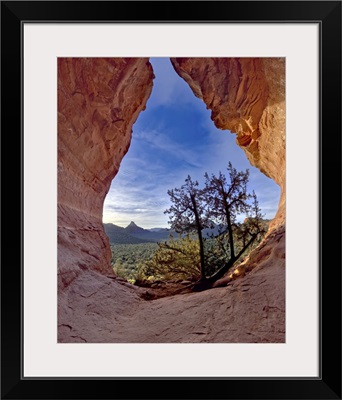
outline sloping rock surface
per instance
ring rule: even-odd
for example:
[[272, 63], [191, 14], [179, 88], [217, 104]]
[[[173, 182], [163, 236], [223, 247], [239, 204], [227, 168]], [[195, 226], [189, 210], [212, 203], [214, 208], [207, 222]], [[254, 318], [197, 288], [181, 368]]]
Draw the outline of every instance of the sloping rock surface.
[[125, 343], [233, 343], [277, 343], [285, 341], [285, 313], [284, 302], [285, 276], [281, 258], [283, 249], [281, 245], [273, 248], [267, 260], [263, 261], [262, 265], [252, 271], [242, 279], [238, 279], [225, 287], [208, 290], [204, 292], [184, 294], [149, 301], [141, 299], [146, 289], [136, 287], [116, 279], [111, 279], [94, 271], [85, 271], [61, 294], [58, 324], [58, 342]]
[[144, 109], [152, 88], [153, 71], [148, 59], [140, 58], [58, 58], [58, 288], [60, 292], [77, 277], [81, 271], [89, 269], [111, 274], [110, 260], [111, 256], [108, 238], [104, 232], [102, 221], [103, 202], [113, 179], [119, 169], [122, 158], [128, 150], [131, 140], [132, 126], [140, 112]]
[[58, 64], [58, 275], [58, 342], [152, 342], [285, 342], [285, 67], [283, 59], [178, 59], [172, 59], [175, 69], [189, 84], [195, 95], [203, 99], [212, 112], [212, 118], [217, 127], [237, 133], [237, 142], [244, 150], [250, 162], [280, 185], [282, 189], [278, 212], [263, 243], [253, 251], [247, 261], [248, 273], [225, 286], [198, 293], [192, 293], [161, 298], [151, 301], [144, 300], [144, 290], [121, 281], [112, 276], [108, 238], [104, 234], [101, 220], [103, 202], [111, 181], [119, 169], [120, 163], [130, 144], [132, 125], [145, 105], [152, 88], [153, 71], [147, 59], [59, 59]]

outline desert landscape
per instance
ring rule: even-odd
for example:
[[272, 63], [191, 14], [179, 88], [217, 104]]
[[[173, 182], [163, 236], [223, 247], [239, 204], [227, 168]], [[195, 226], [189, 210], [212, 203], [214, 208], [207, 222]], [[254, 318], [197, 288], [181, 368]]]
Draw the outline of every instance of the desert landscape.
[[162, 282], [152, 285], [135, 285], [114, 273], [112, 262], [112, 249], [103, 222], [103, 205], [111, 184], [120, 169], [121, 162], [129, 149], [132, 138], [133, 125], [144, 110], [153, 89], [154, 71], [148, 58], [58, 58], [58, 320], [58, 343], [286, 343], [285, 320], [285, 178], [286, 174], [285, 153], [285, 58], [170, 58], [176, 74], [188, 84], [194, 95], [202, 100], [210, 111], [213, 124], [228, 135], [236, 134], [236, 143], [244, 152], [251, 165], [257, 168], [280, 187], [281, 194], [276, 215], [270, 222], [261, 242], [245, 258], [236, 263], [233, 270], [216, 280], [208, 290], [194, 291], [183, 282]]

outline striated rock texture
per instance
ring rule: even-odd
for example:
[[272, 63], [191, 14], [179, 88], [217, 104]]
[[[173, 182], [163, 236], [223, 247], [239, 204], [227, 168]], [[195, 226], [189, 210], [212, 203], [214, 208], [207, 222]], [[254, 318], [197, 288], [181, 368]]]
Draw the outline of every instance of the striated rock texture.
[[217, 282], [214, 286], [221, 286], [226, 284], [232, 279], [243, 277], [249, 272], [245, 279], [252, 279], [260, 274], [265, 274], [267, 280], [276, 274], [278, 283], [276, 292], [268, 290], [264, 293], [266, 299], [277, 299], [274, 309], [276, 313], [281, 310], [278, 314], [278, 324], [285, 326], [282, 317], [285, 310], [285, 185], [286, 170], [285, 165], [286, 160], [285, 131], [285, 58], [171, 58], [172, 63], [177, 73], [189, 84], [195, 95], [204, 101], [208, 109], [212, 110], [211, 117], [217, 127], [224, 130], [228, 130], [236, 134], [236, 142], [244, 150], [249, 161], [267, 176], [274, 180], [281, 187], [281, 195], [277, 213], [264, 240], [234, 272]]
[[208, 109], [212, 110], [211, 117], [217, 127], [226, 130], [236, 133], [236, 142], [245, 152], [250, 162], [279, 185], [282, 192], [277, 215], [272, 225], [281, 226], [285, 224], [285, 58], [171, 58], [172, 63], [177, 73], [189, 84], [195, 95], [204, 101]]
[[221, 287], [199, 293], [184, 294], [147, 301], [143, 288], [138, 288], [113, 277], [109, 265], [110, 256], [108, 240], [104, 234], [101, 221], [103, 201], [123, 157], [129, 147], [132, 125], [145, 104], [152, 87], [153, 72], [147, 59], [59, 59], [58, 72], [58, 258], [59, 272], [58, 323], [58, 342], [190, 343], [195, 342], [238, 343], [285, 342], [285, 65], [283, 59], [238, 59], [174, 58], [172, 62], [178, 74], [186, 80], [196, 95], [202, 99], [212, 111], [212, 119], [219, 128], [229, 130], [237, 134], [237, 142], [244, 150], [250, 162], [281, 186], [282, 194], [277, 215], [263, 243], [253, 251], [243, 267], [236, 274], [237, 279], [218, 282]]
[[152, 89], [153, 70], [147, 58], [58, 58], [58, 289], [63, 290], [83, 270], [91, 269], [111, 274], [110, 261], [111, 256], [108, 239], [103, 230], [102, 221], [103, 203], [111, 183], [119, 168], [122, 159], [130, 146], [132, 126], [139, 114], [144, 108]]
[[253, 270], [243, 279], [236, 280], [228, 286], [197, 293], [191, 293], [161, 298], [151, 301], [142, 300], [143, 288], [139, 288], [116, 279], [111, 279], [94, 271], [84, 271], [61, 295], [62, 304], [59, 321], [58, 338], [59, 343], [77, 342], [82, 343], [229, 343], [281, 343], [285, 341], [285, 310], [283, 306], [283, 292], [285, 277], [282, 266], [273, 262], [276, 255], [271, 254], [267, 262], [265, 259], [263, 268]]

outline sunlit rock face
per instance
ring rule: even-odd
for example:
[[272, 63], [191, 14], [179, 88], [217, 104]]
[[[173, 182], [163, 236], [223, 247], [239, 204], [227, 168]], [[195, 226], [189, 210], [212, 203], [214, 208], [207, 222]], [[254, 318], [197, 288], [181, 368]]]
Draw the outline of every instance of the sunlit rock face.
[[189, 85], [197, 97], [201, 98], [212, 112], [211, 117], [217, 127], [224, 130], [229, 130], [236, 135], [236, 142], [244, 150], [249, 161], [267, 176], [274, 180], [281, 188], [282, 193], [277, 215], [271, 227], [276, 228], [285, 224], [285, 58], [172, 58], [171, 60], [176, 71]]
[[237, 142], [244, 150], [250, 162], [281, 186], [282, 196], [277, 215], [266, 238], [260, 246], [253, 251], [245, 264], [248, 274], [233, 281], [227, 286], [203, 292], [169, 297], [147, 302], [141, 296], [144, 289], [105, 276], [111, 273], [109, 243], [102, 226], [102, 214], [103, 202], [111, 183], [130, 144], [132, 127], [139, 113], [144, 107], [152, 89], [153, 71], [147, 59], [70, 59], [60, 58], [58, 62], [58, 275], [59, 279], [58, 318], [58, 342], [156, 343], [195, 342], [240, 343], [285, 342], [285, 67], [283, 59], [172, 59], [175, 69], [189, 84], [195, 94], [203, 100], [212, 111], [212, 118], [217, 127], [237, 133]]
[[[258, 281], [260, 274], [264, 274], [266, 280], [277, 282], [266, 290], [265, 296], [274, 303], [275, 319], [284, 332], [285, 294], [285, 156], [286, 151], [285, 142], [285, 58], [171, 58], [172, 63], [177, 73], [189, 84], [195, 95], [204, 101], [208, 109], [212, 110], [211, 117], [217, 127], [224, 130], [228, 130], [236, 134], [236, 142], [244, 150], [249, 161], [267, 176], [274, 180], [281, 187], [281, 195], [277, 213], [264, 240], [237, 269], [238, 273], [248, 271], [250, 280]], [[223, 278], [217, 285], [224, 284], [227, 278]], [[253, 301], [253, 295], [249, 300]]]
[[102, 221], [103, 203], [111, 183], [119, 168], [122, 159], [130, 146], [132, 127], [140, 112], [144, 109], [152, 88], [153, 70], [147, 58], [58, 58], [58, 286], [60, 291], [77, 277], [80, 271], [89, 269], [111, 274], [110, 261], [111, 256], [108, 239], [103, 230]]

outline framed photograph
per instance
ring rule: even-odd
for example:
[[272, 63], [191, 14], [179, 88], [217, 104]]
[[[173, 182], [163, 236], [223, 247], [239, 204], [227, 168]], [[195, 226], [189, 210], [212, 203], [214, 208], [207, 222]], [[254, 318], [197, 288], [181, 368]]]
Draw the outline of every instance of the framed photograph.
[[[10, 176], [11, 184], [5, 193], [21, 182], [16, 215], [20, 214], [20, 259], [13, 256], [13, 235], [4, 235], [9, 243], [3, 244], [2, 283], [1, 399], [85, 398], [132, 398], [341, 399], [341, 280], [340, 233], [341, 185], [341, 3], [337, 1], [284, 2], [280, 1], [126, 2], [1, 2], [2, 45], [2, 127], [2, 149], [21, 149], [16, 158], [3, 152], [3, 176]], [[12, 165], [20, 165], [19, 175], [13, 179]]]

